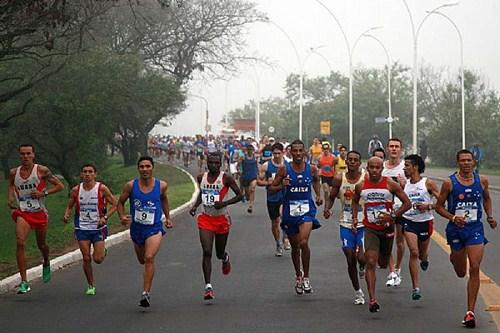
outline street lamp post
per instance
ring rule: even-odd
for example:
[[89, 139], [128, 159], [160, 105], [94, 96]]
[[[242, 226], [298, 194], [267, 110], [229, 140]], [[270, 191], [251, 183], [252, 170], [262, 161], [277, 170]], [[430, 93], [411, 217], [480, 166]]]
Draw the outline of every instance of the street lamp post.
[[463, 39], [462, 34], [460, 30], [456, 24], [450, 17], [443, 13], [436, 10], [427, 12], [430, 14], [436, 14], [441, 16], [448, 20], [453, 26], [457, 32], [459, 37], [460, 47], [460, 59], [461, 63], [460, 67], [461, 85], [461, 103], [462, 137], [462, 149], [466, 149], [465, 126], [465, 108], [464, 85], [464, 73], [463, 50]]
[[189, 95], [193, 97], [195, 97], [201, 99], [205, 102], [205, 124], [206, 122], [205, 127], [206, 137], [208, 137], [209, 131], [209, 119], [208, 104], [208, 100], [204, 97], [200, 95], [192, 94], [190, 93]]
[[290, 43], [293, 49], [296, 56], [299, 67], [300, 74], [299, 89], [299, 139], [302, 140], [302, 123], [303, 101], [302, 91], [303, 81], [303, 66], [297, 49], [295, 44], [292, 39], [289, 35], [281, 26], [274, 22], [270, 20], [266, 22], [270, 23], [280, 30], [283, 33]]
[[409, 16], [412, 30], [413, 44], [413, 127], [413, 136], [412, 134], [413, 147], [412, 149], [414, 154], [418, 154], [417, 133], [417, 121], [418, 123], [417, 114], [417, 82], [418, 78], [417, 59], [417, 51], [418, 35], [423, 24], [432, 13], [437, 11], [442, 8], [457, 5], [457, 3], [450, 3], [441, 5], [429, 12], [427, 14], [422, 20], [416, 29], [411, 12], [407, 3], [406, 0], [402, 0], [405, 6]]
[[388, 116], [387, 121], [389, 125], [389, 138], [392, 138], [392, 123], [394, 120], [392, 116], [391, 97], [391, 61], [389, 53], [387, 49], [380, 39], [370, 34], [364, 34], [363, 36], [365, 37], [374, 39], [382, 48], [384, 51], [386, 55], [387, 63], [387, 71], [388, 93]]

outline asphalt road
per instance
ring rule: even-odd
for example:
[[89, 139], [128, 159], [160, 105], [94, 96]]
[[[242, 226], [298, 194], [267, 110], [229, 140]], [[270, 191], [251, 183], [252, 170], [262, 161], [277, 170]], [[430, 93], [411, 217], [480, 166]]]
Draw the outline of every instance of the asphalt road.
[[[422, 300], [411, 301], [411, 285], [407, 267], [407, 255], [403, 269], [403, 283], [397, 288], [385, 288], [386, 271], [378, 270], [378, 297], [382, 310], [375, 314], [369, 313], [367, 305], [360, 306], [352, 303], [354, 294], [347, 275], [344, 257], [341, 251], [337, 224], [334, 219], [323, 221], [323, 227], [313, 232], [311, 239], [312, 257], [311, 277], [314, 293], [310, 295], [297, 296], [294, 291], [294, 276], [289, 251], [281, 258], [274, 257], [274, 247], [264, 202], [266, 193], [259, 188], [253, 216], [246, 214], [246, 204], [240, 203], [231, 208], [233, 223], [228, 245], [233, 269], [229, 276], [222, 276], [220, 264], [214, 257], [213, 284], [216, 294], [216, 304], [206, 305], [202, 302], [203, 282], [201, 270], [201, 252], [196, 224], [186, 212], [174, 220], [175, 226], [166, 236], [156, 261], [157, 267], [151, 298], [152, 306], [145, 310], [137, 306], [142, 286], [142, 267], [137, 263], [131, 241], [111, 248], [104, 263], [99, 266], [94, 265], [97, 287], [97, 296], [84, 296], [85, 279], [79, 263], [55, 273], [50, 283], [33, 282], [31, 293], [25, 295], [5, 294], [0, 296], [0, 332], [7, 332], [136, 332], [338, 332], [420, 332], [459, 332], [463, 329], [460, 324], [466, 309], [465, 280], [456, 278], [445, 252], [435, 244], [431, 245], [429, 271], [421, 273]], [[487, 231], [490, 241], [482, 270], [498, 282], [500, 278], [498, 259], [500, 236], [498, 232]], [[490, 314], [484, 311], [485, 305], [480, 298], [476, 310], [478, 325], [475, 332], [499, 332]], [[500, 196], [494, 193], [495, 207], [500, 207]], [[438, 230], [444, 229], [444, 223], [437, 221]], [[366, 295], [366, 284], [362, 281], [363, 289]]]

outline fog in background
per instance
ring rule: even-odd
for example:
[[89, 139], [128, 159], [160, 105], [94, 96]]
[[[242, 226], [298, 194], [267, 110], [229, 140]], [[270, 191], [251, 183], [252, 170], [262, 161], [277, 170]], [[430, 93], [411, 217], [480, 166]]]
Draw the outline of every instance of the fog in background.
[[[261, 100], [271, 96], [284, 96], [283, 89], [286, 76], [291, 73], [299, 73], [298, 59], [291, 44], [283, 32], [272, 24], [260, 23], [250, 27], [248, 31], [248, 55], [262, 57], [275, 64], [273, 68], [263, 65], [244, 65], [236, 76], [227, 81], [221, 80], [194, 80], [189, 87], [189, 92], [206, 97], [209, 104], [209, 122], [213, 132], [222, 127], [221, 121], [228, 110], [242, 106], [251, 99], [256, 99], [259, 85]], [[339, 27], [325, 9], [314, 0], [259, 0], [258, 6], [270, 19], [284, 29], [293, 41], [302, 63], [313, 46], [323, 57], [312, 53], [304, 65], [304, 73], [311, 78], [329, 73], [329, 66], [347, 76], [349, 61], [347, 47]], [[343, 26], [351, 47], [360, 34], [372, 27], [382, 27], [370, 32], [384, 43], [393, 61], [412, 67], [413, 61], [413, 43], [411, 25], [403, 0], [322, 0], [335, 15]], [[464, 46], [464, 66], [479, 73], [492, 88], [499, 89], [500, 85], [499, 28], [500, 0], [465, 0], [454, 6], [440, 9], [457, 24], [463, 36]], [[458, 76], [460, 63], [460, 51], [458, 34], [450, 22], [438, 15], [432, 15], [424, 23], [418, 37], [418, 65], [426, 64], [445, 71], [450, 76]], [[205, 103], [198, 98], [190, 97], [187, 102], [187, 109], [174, 120], [170, 126], [157, 125], [152, 134], [192, 135], [203, 132]], [[369, 38], [361, 38], [353, 54], [353, 67], [382, 67], [387, 64], [385, 53], [375, 41]], [[407, 0], [416, 26], [420, 23], [428, 11], [451, 1], [425, 0]], [[292, 106], [293, 111], [298, 112], [298, 106]]]

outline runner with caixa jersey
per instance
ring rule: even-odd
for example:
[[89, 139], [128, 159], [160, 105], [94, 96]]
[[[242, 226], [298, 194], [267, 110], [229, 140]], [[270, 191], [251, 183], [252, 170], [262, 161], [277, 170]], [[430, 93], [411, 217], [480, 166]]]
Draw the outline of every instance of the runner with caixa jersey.
[[[312, 290], [309, 273], [310, 265], [310, 249], [308, 243], [311, 231], [321, 226], [315, 215], [316, 213], [316, 205], [322, 205], [320, 189], [319, 172], [318, 168], [314, 165], [307, 164], [304, 159], [305, 152], [304, 147], [304, 143], [300, 140], [295, 140], [291, 145], [291, 149], [293, 161], [280, 166], [269, 190], [273, 192], [281, 191], [284, 186], [282, 228], [287, 234], [292, 247], [292, 259], [296, 275], [295, 284], [295, 292], [300, 295], [304, 293], [312, 293]], [[314, 201], [312, 195], [312, 189], [314, 189], [316, 200]]]
[[[363, 202], [363, 223], [365, 226], [365, 257], [367, 262], [366, 267], [366, 280], [370, 299], [369, 306], [369, 312], [378, 312], [380, 308], [375, 293], [376, 269], [377, 263], [382, 268], [386, 268], [389, 262], [394, 238], [394, 225], [396, 218], [400, 217], [406, 211], [411, 208], [411, 203], [399, 184], [387, 177], [382, 176], [383, 162], [379, 157], [371, 157], [368, 161], [367, 165], [368, 177], [366, 177], [363, 183], [356, 185], [355, 192], [352, 204], [352, 228], [355, 233], [357, 229], [359, 205], [361, 199]], [[396, 196], [401, 200], [402, 204], [399, 209], [393, 211], [393, 197]]]
[[[165, 227], [171, 224], [169, 207], [167, 195], [167, 190], [168, 186], [166, 182], [153, 177], [154, 163], [152, 158], [148, 156], [144, 156], [139, 158], [137, 165], [140, 177], [126, 183], [118, 201], [117, 208], [117, 212], [123, 225], [128, 225], [130, 222], [130, 234], [139, 264], [144, 265], [143, 284], [143, 291], [139, 302], [139, 306], [144, 307], [150, 307], [150, 292], [152, 285], [155, 269], [155, 257], [159, 250], [161, 243], [162, 237], [165, 233], [164, 227], [162, 221], [162, 211], [165, 216]], [[130, 215], [125, 214], [124, 204], [128, 199], [130, 202]]]
[[[480, 266], [484, 252], [484, 246], [487, 242], [482, 222], [483, 208], [487, 216], [486, 220], [492, 229], [496, 228], [497, 222], [492, 213], [492, 201], [490, 196], [488, 179], [474, 172], [474, 161], [472, 152], [465, 150], [461, 150], [456, 153], [456, 158], [459, 170], [443, 182], [436, 206], [436, 210], [440, 215], [449, 220], [446, 230], [446, 237], [451, 250], [450, 260], [458, 277], [463, 278], [467, 272], [467, 258], [469, 265], [469, 279], [467, 285], [467, 311], [461, 324], [473, 329], [476, 325], [474, 310], [480, 285]], [[448, 208], [444, 207], [446, 201]]]
[[[16, 224], [16, 255], [19, 271], [21, 278], [21, 282], [16, 291], [19, 294], [25, 294], [31, 290], [27, 280], [27, 266], [25, 254], [25, 244], [31, 229], [35, 230], [38, 247], [43, 257], [42, 279], [46, 283], [50, 281], [51, 275], [49, 256], [49, 248], [46, 242], [46, 236], [48, 228], [48, 213], [43, 202], [48, 195], [61, 191], [64, 187], [61, 181], [51, 173], [51, 171], [45, 166], [34, 163], [35, 155], [34, 147], [29, 144], [21, 144], [18, 149], [21, 165], [18, 167], [10, 170], [8, 193], [8, 206], [11, 210], [11, 216]], [[48, 188], [46, 183], [50, 183], [52, 186]], [[17, 207], [14, 203], [14, 197], [17, 202]]]
[[[222, 263], [222, 271], [225, 276], [231, 272], [231, 266], [229, 256], [226, 250], [227, 241], [231, 224], [226, 206], [239, 202], [243, 196], [234, 179], [231, 175], [220, 171], [222, 164], [222, 158], [219, 153], [208, 154], [207, 162], [208, 172], [198, 175], [197, 180], [200, 187], [200, 191], [197, 200], [191, 209], [190, 214], [194, 216], [199, 205], [203, 203], [203, 212], [197, 216], [197, 220], [200, 240], [203, 252], [202, 266], [205, 283], [204, 296], [204, 301], [211, 302], [215, 297], [211, 281], [211, 274], [212, 266], [211, 262], [213, 245], [215, 239], [216, 256]], [[230, 187], [235, 195], [233, 198], [223, 201]]]

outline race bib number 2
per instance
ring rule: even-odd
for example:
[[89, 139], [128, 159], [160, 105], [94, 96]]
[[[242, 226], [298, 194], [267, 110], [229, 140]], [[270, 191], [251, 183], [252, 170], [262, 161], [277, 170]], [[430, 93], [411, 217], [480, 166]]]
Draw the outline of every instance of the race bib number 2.
[[457, 216], [464, 217], [466, 223], [475, 222], [477, 221], [477, 209], [458, 209], [455, 211], [455, 215]]

